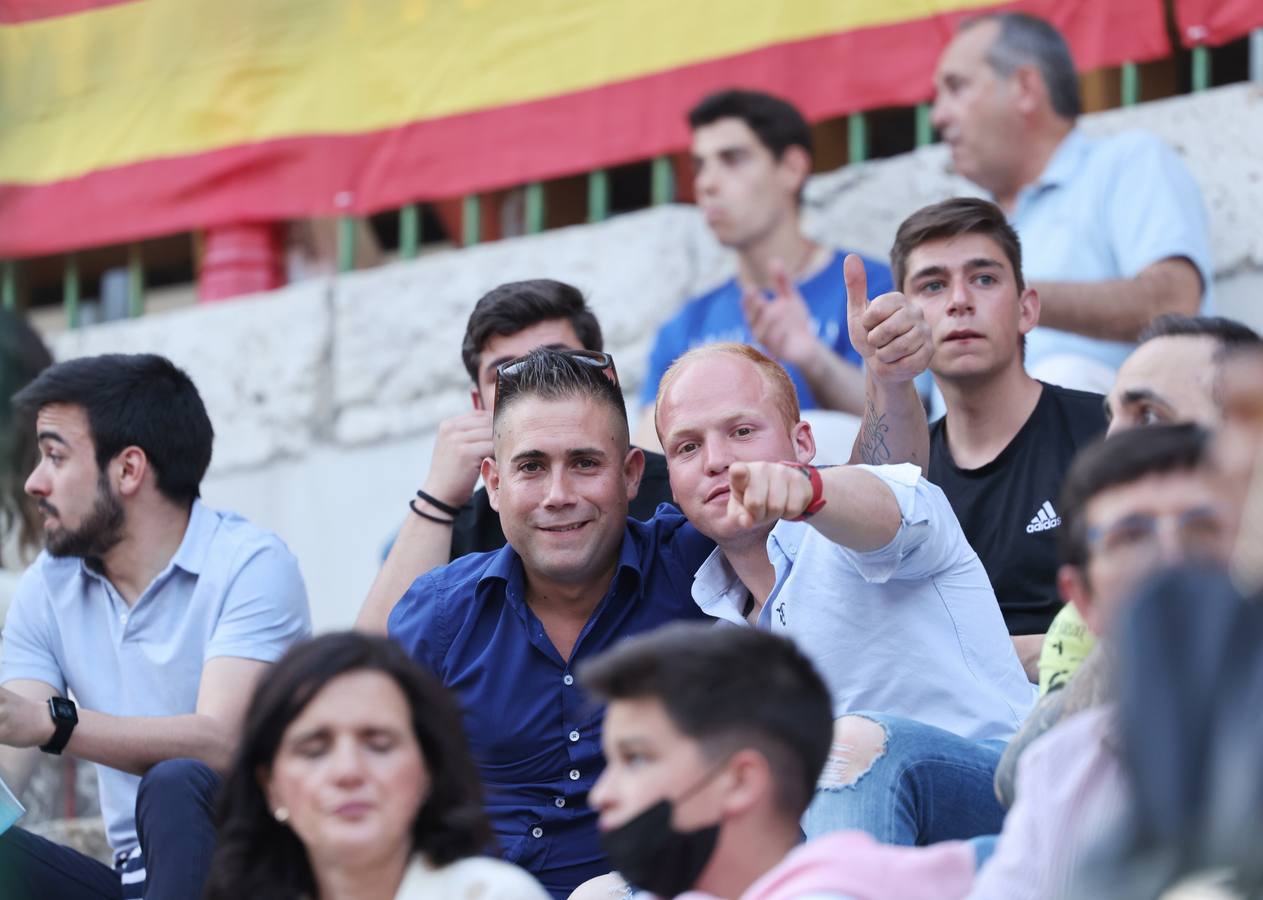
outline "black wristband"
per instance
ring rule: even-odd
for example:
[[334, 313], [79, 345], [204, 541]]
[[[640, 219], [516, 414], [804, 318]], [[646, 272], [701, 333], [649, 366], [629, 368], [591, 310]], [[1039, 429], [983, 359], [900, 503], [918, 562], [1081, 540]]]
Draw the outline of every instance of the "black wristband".
[[425, 501], [435, 508], [455, 518], [459, 514], [460, 509], [441, 501], [422, 490], [418, 489], [416, 493], [417, 498]]
[[40, 746], [41, 751], [59, 756], [69, 740], [74, 728], [78, 721], [77, 711], [74, 701], [56, 695], [48, 699], [48, 706], [50, 714], [55, 726], [54, 734], [47, 743]]
[[454, 519], [445, 519], [425, 512], [417, 508], [415, 499], [409, 501], [409, 507], [413, 513], [425, 519], [436, 523], [450, 526], [454, 525]]

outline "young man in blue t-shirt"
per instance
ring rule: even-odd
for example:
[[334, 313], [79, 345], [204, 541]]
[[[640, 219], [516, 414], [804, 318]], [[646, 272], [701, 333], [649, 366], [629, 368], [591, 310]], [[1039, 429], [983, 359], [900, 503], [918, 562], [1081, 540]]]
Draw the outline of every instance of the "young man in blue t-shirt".
[[[641, 394], [642, 413], [634, 440], [642, 446], [657, 447], [652, 412], [658, 384], [668, 365], [693, 346], [720, 341], [755, 343], [784, 364], [794, 382], [802, 409], [825, 408], [860, 414], [864, 411], [865, 382], [860, 357], [848, 340], [843, 263], [846, 252], [815, 243], [800, 230], [800, 195], [811, 168], [812, 143], [809, 128], [799, 111], [782, 99], [754, 91], [726, 90], [705, 98], [690, 113], [695, 198], [718, 242], [737, 251], [738, 274], [707, 293], [693, 299], [661, 327], [656, 337]], [[883, 263], [864, 258], [872, 297], [893, 290], [889, 270]]]

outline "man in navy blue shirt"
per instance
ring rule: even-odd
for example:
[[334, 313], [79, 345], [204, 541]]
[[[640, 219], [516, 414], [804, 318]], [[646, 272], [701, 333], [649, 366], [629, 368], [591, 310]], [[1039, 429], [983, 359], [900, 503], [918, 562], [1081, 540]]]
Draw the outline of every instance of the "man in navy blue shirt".
[[482, 462], [482, 476], [509, 543], [500, 551], [472, 554], [420, 577], [389, 615], [388, 633], [461, 697], [471, 748], [484, 780], [487, 804], [505, 858], [531, 871], [555, 897], [564, 897], [580, 883], [608, 870], [586, 795], [603, 767], [600, 732], [601, 708], [587, 699], [574, 680], [572, 667], [623, 638], [681, 618], [704, 618], [690, 596], [693, 574], [715, 546], [667, 506], [648, 524], [628, 519], [628, 499], [636, 493], [644, 465], [643, 452], [630, 446], [626, 413], [611, 359], [602, 353], [540, 349], [500, 367], [493, 419], [494, 456]]
[[[859, 415], [864, 412], [865, 381], [860, 355], [848, 338], [843, 263], [846, 253], [815, 242], [801, 231], [800, 211], [802, 188], [813, 167], [811, 131], [800, 111], [783, 99], [756, 91], [724, 90], [706, 97], [689, 112], [696, 201], [717, 241], [736, 252], [737, 276], [689, 302], [661, 328], [655, 340], [641, 394], [641, 416], [635, 435], [637, 445], [657, 448], [652, 411], [659, 381], [669, 365], [688, 349], [707, 342], [755, 343], [785, 366], [797, 389], [800, 408], [839, 410]], [[862, 259], [873, 297], [893, 290], [889, 268], [876, 260]]]

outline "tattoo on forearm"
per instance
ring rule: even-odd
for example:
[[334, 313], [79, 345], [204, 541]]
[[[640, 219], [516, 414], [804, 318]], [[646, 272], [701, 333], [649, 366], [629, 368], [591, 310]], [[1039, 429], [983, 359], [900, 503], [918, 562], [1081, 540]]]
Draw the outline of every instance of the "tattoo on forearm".
[[878, 414], [871, 397], [866, 403], [865, 415], [861, 425], [861, 434], [860, 453], [862, 462], [871, 465], [883, 465], [889, 461], [892, 455], [885, 439], [890, 427], [885, 423], [885, 414]]

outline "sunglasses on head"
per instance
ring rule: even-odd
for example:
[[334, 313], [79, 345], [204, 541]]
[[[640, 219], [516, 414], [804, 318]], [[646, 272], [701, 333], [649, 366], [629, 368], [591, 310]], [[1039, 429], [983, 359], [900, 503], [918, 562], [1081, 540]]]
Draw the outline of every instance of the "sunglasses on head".
[[[564, 349], [555, 351], [568, 357], [579, 363], [601, 371], [617, 388], [620, 384], [612, 355], [604, 352], [582, 349]], [[497, 367], [496, 394], [497, 400], [502, 380], [515, 378], [523, 369], [528, 359], [527, 355], [504, 362]]]

